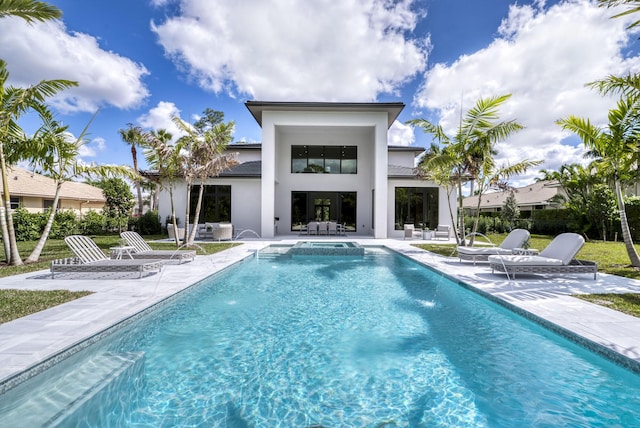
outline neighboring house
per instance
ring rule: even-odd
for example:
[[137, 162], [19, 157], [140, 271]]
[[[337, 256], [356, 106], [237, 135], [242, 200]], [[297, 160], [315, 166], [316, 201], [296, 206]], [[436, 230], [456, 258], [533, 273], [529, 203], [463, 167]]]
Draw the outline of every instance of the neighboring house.
[[[540, 181], [530, 185], [514, 189], [514, 194], [522, 217], [531, 217], [531, 212], [536, 210], [553, 209], [561, 208], [562, 204], [558, 198], [564, 194], [561, 186], [555, 181]], [[493, 213], [501, 211], [511, 191], [502, 191], [483, 194], [480, 206], [480, 213]], [[470, 196], [463, 199], [463, 208], [466, 214], [473, 215], [476, 211], [478, 200], [478, 196]]]
[[[440, 224], [450, 224], [447, 193], [433, 182], [418, 179], [413, 172], [416, 157], [424, 152], [424, 148], [388, 146], [388, 129], [404, 107], [404, 103], [338, 103], [249, 101], [245, 104], [262, 129], [262, 144], [231, 144], [226, 151], [237, 153], [238, 165], [216, 177], [208, 180], [199, 223], [227, 221], [232, 223], [236, 232], [249, 229], [264, 238], [295, 234], [311, 220], [334, 221], [344, 224], [349, 235], [370, 236], [377, 238], [402, 237], [404, 223], [433, 228]], [[186, 183], [179, 179], [173, 192], [177, 215], [183, 225], [186, 200]], [[159, 216], [163, 220], [170, 215], [170, 203], [168, 193], [165, 189], [160, 196]], [[191, 201], [194, 206], [197, 199], [199, 186], [193, 186]]]
[[[56, 188], [56, 182], [48, 177], [16, 167], [8, 168], [8, 184], [11, 201], [11, 208], [16, 209], [21, 207], [32, 213], [44, 212], [48, 208], [52, 207]], [[63, 183], [60, 191], [58, 209], [63, 210], [72, 210], [79, 214], [84, 214], [91, 210], [102, 211], [106, 200], [101, 189], [84, 183], [70, 181]]]

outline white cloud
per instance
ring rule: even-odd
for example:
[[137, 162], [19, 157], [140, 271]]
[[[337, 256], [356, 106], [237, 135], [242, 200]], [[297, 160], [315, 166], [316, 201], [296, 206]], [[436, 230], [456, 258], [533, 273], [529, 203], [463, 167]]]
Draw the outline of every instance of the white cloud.
[[157, 106], [150, 109], [148, 113], [144, 114], [137, 118], [136, 122], [142, 127], [154, 130], [163, 129], [171, 133], [174, 141], [178, 138], [183, 135], [183, 132], [177, 127], [173, 121], [172, 117], [180, 117], [180, 111], [176, 105], [171, 102], [162, 101], [157, 104]]
[[392, 125], [389, 129], [388, 134], [388, 145], [405, 146], [409, 146], [413, 144], [415, 140], [415, 135], [412, 128], [408, 125], [406, 125], [396, 120], [395, 120]]
[[[486, 48], [469, 55], [462, 56], [454, 64], [436, 64], [425, 74], [423, 84], [414, 99], [414, 107], [418, 110], [426, 109], [437, 116], [436, 122], [440, 122], [450, 135], [454, 133], [459, 121], [461, 98], [465, 112], [480, 98], [511, 93], [513, 97], [501, 108], [500, 117], [504, 120], [514, 118], [528, 128], [498, 146], [500, 163], [512, 163], [525, 159], [545, 161], [539, 168], [556, 169], [563, 163], [584, 163], [582, 145], [575, 146], [575, 139], [565, 140], [567, 136], [555, 123], [557, 119], [571, 115], [589, 117], [595, 123], [606, 123], [607, 110], [614, 105], [614, 99], [602, 97], [594, 90], [585, 87], [586, 83], [614, 74], [620, 75], [640, 71], [640, 57], [625, 58], [622, 52], [629, 40], [638, 36], [624, 31], [629, 20], [609, 18], [616, 13], [611, 9], [603, 9], [586, 0], [564, 1], [544, 10], [544, 2], [537, 2], [536, 7], [512, 5], [508, 18], [503, 21], [498, 31], [499, 36]], [[530, 182], [537, 172], [537, 168], [521, 180]], [[423, 116], [422, 110], [415, 115]]]
[[152, 26], [167, 54], [179, 67], [188, 71], [201, 87], [215, 92], [266, 100], [345, 101], [373, 101], [381, 93], [395, 93], [399, 87], [425, 68], [429, 41], [410, 39], [405, 35], [414, 29], [420, 14], [411, 0], [392, 2], [381, 0], [330, 1], [318, 2], [275, 0], [267, 2], [260, 0], [244, 0], [240, 2], [220, 2], [213, 8], [208, 0], [182, 0], [180, 6], [181, 15]]
[[148, 74], [145, 67], [115, 53], [103, 50], [94, 37], [81, 33], [69, 33], [61, 21], [51, 21], [29, 25], [17, 18], [4, 18], [0, 27], [0, 57], [6, 61], [10, 76], [10, 84], [17, 86], [33, 85], [41, 80], [62, 79], [78, 81], [79, 86], [60, 92], [50, 103], [63, 112], [94, 111], [100, 106], [109, 105], [124, 109], [139, 106], [149, 94], [141, 78]]

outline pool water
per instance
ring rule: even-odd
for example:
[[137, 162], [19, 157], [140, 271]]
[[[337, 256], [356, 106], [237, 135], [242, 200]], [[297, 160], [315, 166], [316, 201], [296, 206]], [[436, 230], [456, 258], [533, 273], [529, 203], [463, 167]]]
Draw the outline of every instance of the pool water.
[[141, 322], [114, 335], [99, 351], [123, 355], [144, 354], [143, 388], [132, 399], [126, 385], [110, 393], [114, 409], [100, 408], [101, 421], [91, 420], [91, 411], [79, 416], [85, 426], [184, 427], [527, 427], [628, 427], [640, 425], [640, 377], [516, 315], [408, 259], [380, 249], [368, 249], [364, 258], [306, 257], [251, 260], [215, 276]]

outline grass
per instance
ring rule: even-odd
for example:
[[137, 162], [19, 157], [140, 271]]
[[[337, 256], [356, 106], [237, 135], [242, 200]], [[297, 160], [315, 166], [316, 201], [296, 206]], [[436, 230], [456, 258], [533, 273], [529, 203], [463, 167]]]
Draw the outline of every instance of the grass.
[[0, 323], [4, 323], [37, 312], [50, 308], [93, 293], [86, 291], [73, 292], [66, 290], [53, 290], [49, 291], [31, 290], [0, 290]]
[[[42, 291], [0, 290], [0, 324], [85, 296], [91, 292], [72, 292], [64, 290]], [[63, 240], [55, 240], [49, 239], [46, 244], [38, 262], [17, 266], [9, 266], [4, 263], [0, 263], [0, 277], [6, 277], [50, 268], [51, 260], [61, 258], [71, 257], [74, 255]], [[206, 243], [197, 243], [196, 249], [198, 254], [212, 254], [240, 244], [234, 243]], [[120, 238], [116, 235], [108, 236], [92, 236], [93, 240], [107, 255], [110, 247], [119, 246]], [[33, 249], [36, 241], [18, 242], [19, 251], [22, 258], [26, 259]], [[175, 244], [168, 242], [148, 242], [153, 249], [176, 249]], [[160, 239], [165, 236], [145, 236], [146, 240]]]
[[[578, 254], [576, 258], [598, 262], [598, 271], [634, 279], [640, 279], [640, 269], [630, 266], [630, 262], [623, 242], [590, 241], [585, 244]], [[573, 296], [635, 316], [640, 317], [640, 294], [607, 294], [577, 295]], [[413, 244], [417, 247], [445, 256], [456, 256], [455, 244]], [[544, 249], [554, 237], [538, 235], [532, 235], [530, 241], [530, 248]], [[506, 238], [506, 234], [491, 234], [487, 236], [492, 243], [498, 245]], [[477, 242], [488, 242], [482, 237], [477, 237]], [[640, 246], [636, 245], [636, 250], [640, 251]]]

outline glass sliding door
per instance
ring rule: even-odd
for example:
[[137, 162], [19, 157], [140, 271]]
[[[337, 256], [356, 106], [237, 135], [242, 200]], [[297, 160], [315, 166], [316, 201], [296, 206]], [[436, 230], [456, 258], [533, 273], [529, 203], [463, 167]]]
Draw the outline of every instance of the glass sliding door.
[[356, 232], [356, 192], [297, 192], [293, 191], [291, 201], [291, 231], [296, 232], [300, 230], [302, 226], [311, 221], [333, 221], [345, 225], [347, 231]]
[[404, 224], [412, 224], [420, 228], [428, 228], [435, 229], [438, 224], [438, 188], [430, 187], [421, 188], [409, 187], [397, 187], [395, 190], [395, 230], [404, 230]]

